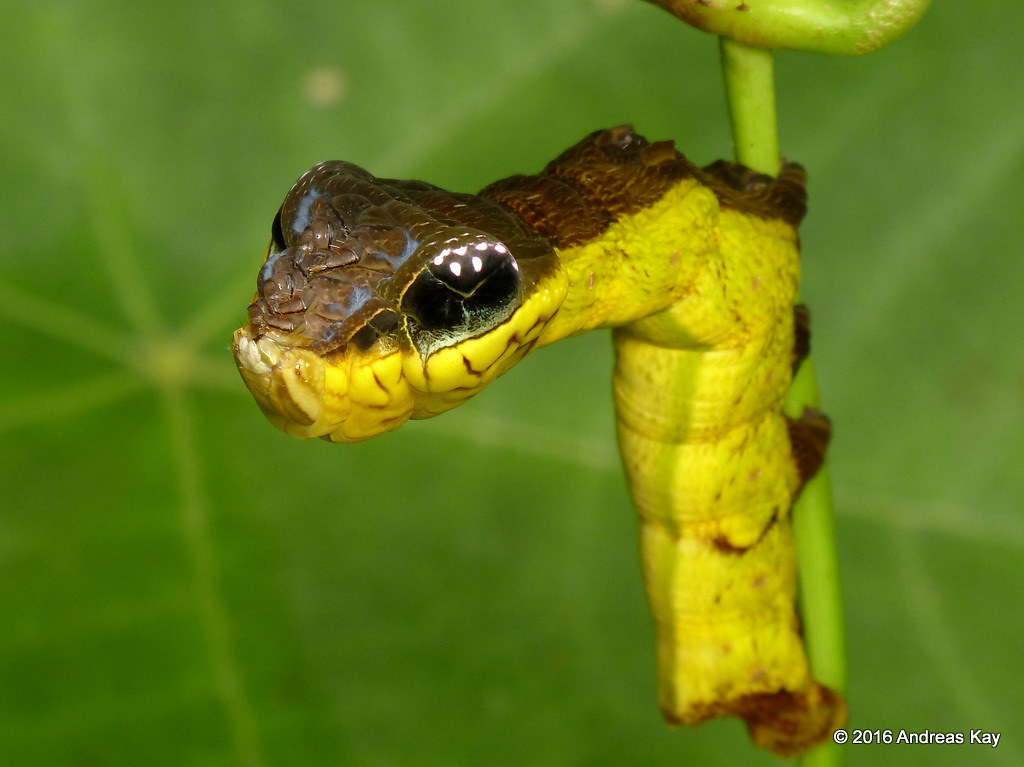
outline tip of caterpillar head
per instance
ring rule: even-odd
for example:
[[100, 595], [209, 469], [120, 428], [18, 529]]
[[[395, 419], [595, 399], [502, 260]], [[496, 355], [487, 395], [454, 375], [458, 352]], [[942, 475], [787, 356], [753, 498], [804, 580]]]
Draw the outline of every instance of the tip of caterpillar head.
[[324, 395], [324, 361], [310, 350], [281, 343], [268, 334], [256, 338], [247, 326], [236, 330], [233, 340], [233, 349], [236, 365], [244, 382], [269, 420], [281, 430], [300, 438], [320, 436], [314, 428], [321, 414]]
[[233, 341], [234, 358], [241, 377], [263, 412], [274, 426], [292, 436], [303, 439], [318, 437], [341, 443], [362, 441], [398, 428], [413, 414], [414, 398], [402, 371], [401, 355], [396, 350], [384, 355], [347, 353], [322, 356], [307, 347], [290, 344], [272, 334], [256, 335], [248, 325], [235, 330]]

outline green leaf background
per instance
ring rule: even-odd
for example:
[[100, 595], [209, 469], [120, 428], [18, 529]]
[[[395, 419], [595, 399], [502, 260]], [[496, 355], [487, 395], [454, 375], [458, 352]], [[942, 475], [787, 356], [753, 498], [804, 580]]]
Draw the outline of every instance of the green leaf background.
[[[297, 441], [265, 422], [232, 368], [229, 334], [243, 319], [276, 208], [294, 178], [318, 160], [344, 157], [373, 171], [471, 191], [510, 172], [533, 171], [588, 131], [629, 121], [651, 139], [672, 138], [697, 163], [730, 154], [715, 42], [650, 5], [622, 0], [391, 2], [15, 2], [5, 4], [0, 62], [0, 157], [4, 240], [0, 270], [0, 765], [556, 765], [771, 764], [734, 721], [669, 731], [655, 709], [652, 632], [641, 588], [632, 513], [614, 449], [608, 336], [596, 333], [538, 353], [459, 411], [358, 446]], [[831, 451], [849, 629], [852, 727], [935, 731], [1000, 730], [1000, 746], [849, 746], [849, 764], [1018, 764], [1024, 759], [1020, 579], [1024, 571], [1024, 367], [1021, 226], [1024, 87], [1018, 72], [1022, 8], [1016, 4], [940, 2], [899, 45], [859, 60], [778, 55], [782, 148], [811, 171], [811, 212], [804, 228], [805, 298], [814, 310], [815, 356], [836, 438]]]

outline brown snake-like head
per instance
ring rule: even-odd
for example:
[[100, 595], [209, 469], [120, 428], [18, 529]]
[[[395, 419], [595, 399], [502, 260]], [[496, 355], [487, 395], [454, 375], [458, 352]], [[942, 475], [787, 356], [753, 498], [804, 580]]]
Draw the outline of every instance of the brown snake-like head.
[[272, 423], [299, 437], [324, 436], [336, 441], [355, 441], [395, 428], [410, 417], [432, 416], [465, 400], [521, 358], [530, 348], [565, 294], [564, 275], [548, 240], [530, 233], [516, 217], [499, 204], [481, 197], [447, 192], [423, 182], [379, 179], [349, 162], [321, 162], [301, 177], [291, 189], [274, 221], [271, 247], [257, 279], [257, 293], [248, 311], [248, 324], [235, 332], [234, 353], [241, 375]]

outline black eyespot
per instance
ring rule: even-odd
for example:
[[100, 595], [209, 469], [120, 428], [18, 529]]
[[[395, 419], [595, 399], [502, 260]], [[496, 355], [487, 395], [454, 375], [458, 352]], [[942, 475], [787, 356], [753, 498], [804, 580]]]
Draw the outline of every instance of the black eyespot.
[[279, 209], [272, 223], [272, 239], [275, 249], [278, 251], [284, 250], [286, 246], [283, 233], [281, 221], [281, 209]]
[[476, 241], [453, 248], [446, 247], [433, 257], [402, 296], [401, 309], [415, 319], [423, 330], [464, 330], [469, 333], [484, 332], [506, 318], [514, 308], [520, 294], [520, 281], [518, 265], [503, 243]]

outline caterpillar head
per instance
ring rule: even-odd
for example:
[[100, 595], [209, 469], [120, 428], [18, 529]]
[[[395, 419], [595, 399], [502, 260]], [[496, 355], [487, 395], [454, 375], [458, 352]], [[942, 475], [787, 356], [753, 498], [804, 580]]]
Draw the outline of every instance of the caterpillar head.
[[565, 277], [548, 240], [531, 234], [499, 204], [479, 197], [449, 193], [424, 183], [378, 179], [351, 163], [329, 162], [316, 165], [292, 187], [274, 221], [270, 248], [258, 275], [256, 296], [249, 308], [247, 324], [235, 331], [233, 347], [237, 368], [265, 414], [279, 428], [298, 437], [321, 437], [344, 442], [362, 440], [398, 427], [408, 419], [435, 416], [470, 397], [528, 353], [565, 294]]

